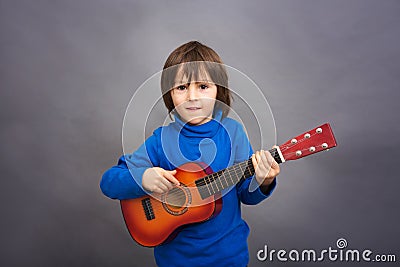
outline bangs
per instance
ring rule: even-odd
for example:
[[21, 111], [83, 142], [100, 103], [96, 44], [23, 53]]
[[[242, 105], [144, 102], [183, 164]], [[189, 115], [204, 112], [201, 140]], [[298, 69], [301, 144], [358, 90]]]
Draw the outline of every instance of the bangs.
[[224, 66], [220, 64], [213, 62], [198, 61], [196, 62], [190, 62], [179, 64], [164, 70], [162, 80], [162, 84], [163, 94], [174, 88], [180, 85], [201, 82], [214, 84], [218, 86], [224, 87], [228, 87], [227, 80], [227, 75]]
[[195, 62], [198, 64], [183, 64], [179, 66], [175, 75], [174, 84], [172, 87], [174, 88], [177, 86], [185, 84], [198, 83], [215, 83], [213, 79], [210, 77], [209, 70], [210, 69], [205, 66], [205, 62]]

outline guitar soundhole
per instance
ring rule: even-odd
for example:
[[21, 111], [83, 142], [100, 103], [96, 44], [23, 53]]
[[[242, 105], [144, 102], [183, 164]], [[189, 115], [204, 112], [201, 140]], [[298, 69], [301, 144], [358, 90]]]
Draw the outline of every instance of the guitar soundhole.
[[188, 210], [188, 206], [191, 204], [192, 200], [191, 196], [190, 191], [188, 188], [181, 186], [180, 187], [176, 187], [166, 193], [162, 195], [162, 200], [163, 206], [167, 212], [173, 215], [180, 215], [184, 213]]

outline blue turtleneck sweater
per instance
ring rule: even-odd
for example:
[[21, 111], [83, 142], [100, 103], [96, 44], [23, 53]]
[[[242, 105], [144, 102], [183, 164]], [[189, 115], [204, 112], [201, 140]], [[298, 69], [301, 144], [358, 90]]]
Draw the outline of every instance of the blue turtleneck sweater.
[[[211, 167], [214, 172], [224, 169], [234, 164], [247, 160], [253, 153], [251, 146], [241, 124], [230, 118], [222, 118], [222, 112], [216, 112], [214, 119], [204, 124], [195, 126], [183, 123], [176, 115], [175, 121], [166, 126], [156, 129], [150, 137], [132, 154], [123, 156], [119, 159], [118, 164], [105, 172], [100, 183], [101, 189], [105, 195], [111, 198], [120, 200], [141, 197], [146, 194], [142, 187], [142, 177], [145, 170], [152, 167], [160, 167], [167, 170], [172, 170], [187, 162], [202, 162]], [[229, 189], [224, 191], [222, 199], [223, 203], [222, 209], [219, 215], [201, 223], [186, 225], [172, 241], [154, 248], [154, 256], [158, 266], [210, 266], [214, 265], [223, 266], [246, 266], [249, 259], [247, 241], [249, 227], [241, 217], [240, 203], [251, 205], [257, 204], [269, 196], [276, 186], [276, 180], [271, 184], [266, 192], [261, 192], [260, 188], [250, 193], [249, 186], [252, 178], [248, 178]]]

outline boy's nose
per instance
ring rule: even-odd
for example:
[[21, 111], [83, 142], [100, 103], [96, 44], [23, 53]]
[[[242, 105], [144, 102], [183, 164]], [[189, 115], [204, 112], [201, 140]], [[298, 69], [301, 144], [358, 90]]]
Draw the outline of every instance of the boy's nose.
[[189, 101], [196, 100], [198, 98], [197, 93], [195, 86], [191, 84], [188, 88], [188, 94], [187, 96]]

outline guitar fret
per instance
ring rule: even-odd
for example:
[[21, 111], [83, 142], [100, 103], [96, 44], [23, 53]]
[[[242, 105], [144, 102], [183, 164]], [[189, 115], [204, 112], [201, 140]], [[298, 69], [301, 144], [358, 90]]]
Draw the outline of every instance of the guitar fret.
[[251, 172], [250, 167], [249, 169], [249, 164], [247, 164], [245, 174], [246, 177], [250, 176]]
[[231, 172], [235, 172], [235, 168], [232, 166], [231, 168], [230, 166], [229, 173], [228, 171], [227, 176], [230, 178], [226, 180], [228, 181], [227, 182], [229, 183], [229, 186], [231, 186], [237, 183], [236, 182], [234, 179], [234, 178], [236, 175], [235, 176], [231, 174], [233, 173]]
[[222, 190], [223, 188], [222, 186], [220, 190], [220, 187], [218, 186], [218, 182], [221, 182], [219, 181], [222, 174], [222, 172], [220, 175], [216, 175], [214, 179], [214, 183], [218, 190], [217, 189], [218, 192]]
[[[232, 175], [229, 175], [230, 181], [231, 181], [230, 186], [231, 186], [235, 184], [236, 184], [236, 183], [233, 178]], [[234, 169], [234, 165], [233, 167], [230, 168]]]
[[[202, 198], [204, 199], [234, 185], [243, 179], [249, 178], [255, 174], [254, 166], [253, 166], [251, 157], [246, 161], [242, 162], [206, 176], [196, 181], [196, 185], [201, 188], [199, 188], [199, 192]], [[280, 158], [278, 151], [274, 148], [269, 151], [276, 161], [279, 162]], [[204, 184], [207, 189], [204, 189]]]
[[220, 178], [224, 178], [225, 179], [224, 175], [226, 172], [221, 175], [222, 176], [217, 177], [217, 179], [219, 182], [221, 186], [221, 190], [225, 188], [224, 185], [223, 185], [221, 180], [223, 180]]
[[215, 186], [217, 189], [215, 192], [215, 193], [220, 191], [220, 190], [216, 181], [217, 179], [218, 181], [217, 177], [218, 179], [218, 176], [214, 177], [213, 176], [213, 181], [212, 182]]
[[226, 185], [227, 186], [223, 185], [222, 185], [222, 181], [221, 183], [222, 187], [224, 188], [228, 188], [230, 186], [227, 179], [226, 178], [226, 177], [221, 176], [221, 178], [225, 178], [223, 180], [225, 181]]
[[211, 178], [210, 181], [211, 181], [210, 185], [213, 190], [214, 194], [215, 193], [219, 192], [218, 187], [219, 186], [217, 186], [215, 181], [218, 175], [217, 173], [213, 173], [210, 177]]
[[241, 170], [238, 169], [241, 169], [239, 165], [239, 168], [236, 168], [234, 169], [234, 173], [238, 180], [239, 181], [240, 181], [242, 177], [241, 173], [242, 174]]
[[203, 179], [201, 179], [199, 183], [197, 185], [200, 190], [199, 192], [201, 195], [203, 199], [212, 195], [212, 193], [207, 183], [206, 182], [205, 178]]
[[[204, 185], [201, 186], [202, 190], [203, 190], [203, 194], [209, 196], [213, 195], [212, 194], [211, 191], [208, 186], [208, 185], [205, 181], [204, 179]], [[207, 188], [207, 192], [206, 190]]]
[[255, 173], [254, 167], [252, 162], [250, 161], [248, 161], [247, 164], [247, 170], [249, 171], [246, 177], [249, 177], [254, 175]]
[[243, 163], [239, 165], [240, 169], [240, 179], [245, 179], [246, 177], [246, 167], [243, 171], [242, 164], [243, 166]]
[[204, 177], [205, 186], [206, 185], [210, 195], [214, 194], [212, 192], [211, 193], [212, 185], [210, 190], [210, 182], [209, 178], [210, 180], [209, 176], [208, 176]]
[[213, 183], [215, 179], [214, 174], [215, 174], [214, 172], [211, 176], [207, 176], [209, 177], [209, 184], [213, 192], [214, 195], [216, 193], [219, 192], [214, 189], [214, 183]]
[[240, 172], [241, 176], [240, 174], [240, 179], [242, 179], [244, 173], [242, 168], [241, 165], [242, 164], [239, 164]]

